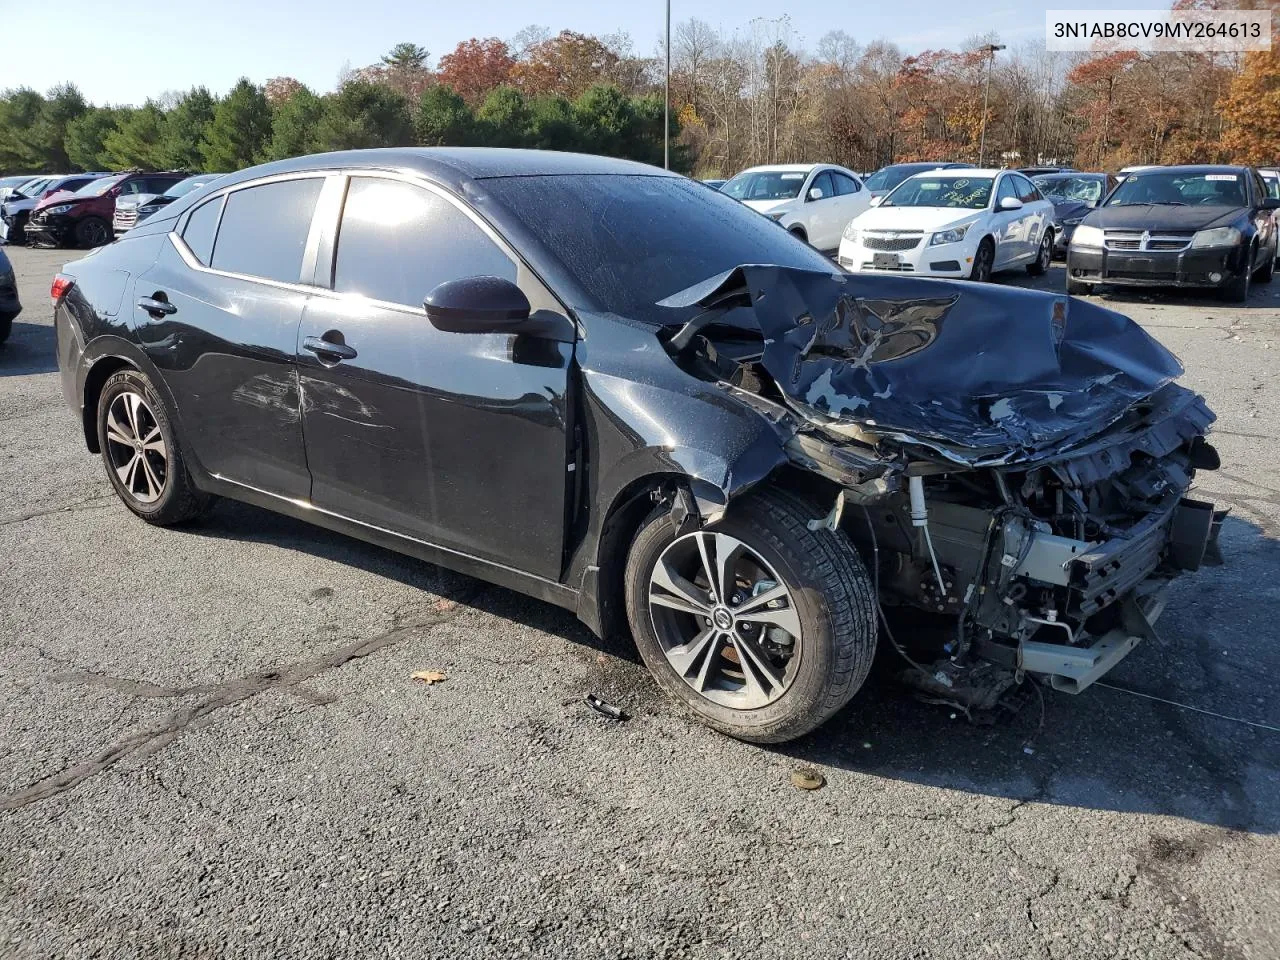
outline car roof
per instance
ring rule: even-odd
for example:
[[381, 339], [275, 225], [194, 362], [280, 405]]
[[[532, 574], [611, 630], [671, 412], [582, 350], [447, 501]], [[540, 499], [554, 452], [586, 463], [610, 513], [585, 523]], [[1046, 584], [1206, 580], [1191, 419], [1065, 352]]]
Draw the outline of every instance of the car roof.
[[346, 168], [366, 168], [417, 174], [459, 188], [462, 182], [502, 177], [574, 175], [639, 175], [679, 177], [676, 173], [636, 162], [584, 154], [513, 148], [455, 147], [424, 148], [382, 148], [344, 151], [301, 156], [248, 168], [226, 175], [220, 188], [271, 175], [314, 170], [340, 170]]
[[767, 164], [750, 167], [740, 172], [742, 173], [753, 172], [808, 172], [820, 166], [833, 166], [828, 164], [804, 163], [792, 163], [790, 164]]
[[[954, 168], [946, 168], [941, 171], [934, 169], [926, 171], [921, 171], [921, 173], [943, 172], [949, 176], [957, 175], [972, 176], [993, 177], [1002, 172], [1001, 169], [991, 168], [959, 167]], [[1002, 171], [1004, 172], [1013, 172], [1015, 171]]]
[[1145, 173], [1151, 171], [1170, 172], [1187, 174], [1240, 173], [1245, 172], [1248, 168], [1241, 165], [1219, 164], [1189, 164], [1185, 165], [1155, 166], [1132, 169], [1131, 173]]

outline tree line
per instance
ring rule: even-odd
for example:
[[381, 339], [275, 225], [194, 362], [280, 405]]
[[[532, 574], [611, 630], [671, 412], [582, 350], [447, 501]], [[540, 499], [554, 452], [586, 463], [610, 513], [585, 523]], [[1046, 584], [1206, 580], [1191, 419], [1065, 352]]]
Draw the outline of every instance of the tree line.
[[[672, 167], [701, 176], [726, 176], [755, 163], [822, 160], [865, 170], [903, 160], [977, 160], [984, 124], [987, 162], [1021, 165], [1054, 163], [1101, 170], [1139, 163], [1280, 161], [1280, 50], [1245, 55], [1164, 53], [1049, 54], [1037, 42], [993, 55], [994, 35], [970, 38], [956, 48], [907, 55], [884, 41], [863, 44], [838, 29], [823, 36], [811, 51], [798, 43], [786, 16], [724, 33], [694, 18], [676, 26], [672, 43]], [[139, 106], [94, 106], [71, 84], [42, 93], [23, 87], [0, 94], [0, 173], [135, 168], [229, 171], [259, 162], [319, 151], [384, 146], [490, 145], [585, 151], [661, 164], [663, 153], [663, 51], [639, 56], [627, 35], [595, 36], [530, 26], [510, 39], [468, 39], [432, 65], [428, 50], [401, 42], [376, 64], [342, 71], [334, 91], [321, 94], [286, 76], [258, 85], [244, 78], [221, 97], [202, 87], [164, 94]]]

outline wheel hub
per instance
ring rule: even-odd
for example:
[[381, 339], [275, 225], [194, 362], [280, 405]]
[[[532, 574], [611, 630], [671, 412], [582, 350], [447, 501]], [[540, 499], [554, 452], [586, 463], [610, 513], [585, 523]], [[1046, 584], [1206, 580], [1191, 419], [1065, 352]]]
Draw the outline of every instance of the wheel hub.
[[677, 538], [661, 553], [650, 576], [649, 599], [651, 622], [668, 664], [699, 695], [716, 704], [737, 709], [755, 709], [772, 703], [785, 693], [796, 676], [802, 653], [801, 623], [790, 590], [761, 555], [741, 540], [723, 533], [700, 531]]

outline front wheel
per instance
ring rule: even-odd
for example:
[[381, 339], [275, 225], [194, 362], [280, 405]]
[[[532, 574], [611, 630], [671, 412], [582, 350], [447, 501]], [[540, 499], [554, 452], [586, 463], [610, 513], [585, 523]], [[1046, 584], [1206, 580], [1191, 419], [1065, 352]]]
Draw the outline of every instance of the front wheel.
[[91, 248], [104, 245], [112, 240], [112, 228], [106, 221], [98, 217], [86, 217], [75, 228], [75, 238], [78, 245], [83, 248]]
[[1027, 266], [1027, 273], [1033, 276], [1042, 276], [1049, 270], [1053, 252], [1053, 232], [1046, 230], [1042, 240], [1036, 261]]
[[1066, 294], [1074, 296], [1081, 296], [1088, 295], [1091, 291], [1091, 285], [1074, 279], [1068, 275], [1066, 282]]
[[990, 282], [994, 260], [994, 243], [989, 237], [982, 240], [975, 254], [969, 280], [976, 282]]
[[206, 509], [210, 499], [195, 488], [186, 470], [171, 421], [160, 398], [148, 378], [139, 371], [130, 369], [117, 372], [108, 379], [100, 394], [97, 418], [99, 446], [108, 477], [117, 494], [130, 510], [147, 522], [158, 525], [176, 524], [196, 517]]
[[1221, 296], [1229, 302], [1240, 303], [1247, 302], [1250, 290], [1251, 276], [1250, 268], [1246, 265], [1239, 276], [1221, 288]]
[[824, 511], [780, 490], [766, 490], [745, 496], [713, 527], [676, 536], [664, 507], [653, 511], [630, 548], [625, 577], [627, 613], [640, 654], [662, 688], [712, 728], [735, 738], [758, 743], [776, 743], [794, 739], [821, 725], [850, 700], [864, 682], [874, 654], [877, 632], [874, 590], [855, 547], [842, 531], [810, 530], [806, 523]]

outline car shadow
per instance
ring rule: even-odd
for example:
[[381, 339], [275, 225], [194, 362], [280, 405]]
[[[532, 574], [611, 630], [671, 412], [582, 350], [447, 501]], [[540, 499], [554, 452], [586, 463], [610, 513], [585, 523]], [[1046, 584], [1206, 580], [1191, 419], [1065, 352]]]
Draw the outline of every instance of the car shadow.
[[[1256, 834], [1280, 832], [1280, 735], [1097, 685], [1074, 697], [1026, 683], [1019, 712], [1001, 714], [993, 725], [973, 724], [956, 708], [919, 702], [898, 678], [904, 667], [891, 647], [881, 641], [869, 679], [848, 707], [816, 732], [793, 743], [765, 749], [796, 761], [950, 791], [1062, 806], [1172, 816]], [[1272, 693], [1280, 668], [1280, 650], [1262, 624], [1280, 623], [1280, 592], [1253, 591], [1250, 611], [1239, 603], [1239, 583], [1280, 568], [1280, 542], [1253, 523], [1229, 517], [1221, 535], [1227, 565], [1204, 568], [1181, 581], [1159, 626], [1160, 639], [1142, 644], [1104, 680], [1109, 685], [1280, 727]], [[589, 651], [600, 666], [593, 679], [622, 706], [638, 714], [668, 709], [652, 682], [636, 682], [638, 657], [630, 638], [597, 638], [568, 611], [287, 517], [225, 500], [205, 521], [181, 529], [193, 535], [269, 543], [360, 568], [547, 632]]]
[[[1275, 300], [1280, 299], [1280, 278], [1269, 284], [1253, 284], [1248, 301], [1242, 304], [1226, 301], [1215, 289], [1103, 286], [1100, 291], [1086, 296], [1115, 309], [1121, 309], [1128, 304], [1152, 304], [1172, 306], [1209, 307], [1216, 309], [1235, 309], [1265, 307], [1275, 308]], [[1066, 269], [1063, 263], [1055, 262], [1043, 276], [1035, 277], [1026, 274], [1024, 270], [1008, 271], [994, 275], [993, 282], [1053, 293], [1066, 294]]]
[[41, 374], [57, 370], [56, 344], [54, 328], [46, 324], [30, 324], [15, 320], [8, 338], [0, 347], [0, 377]]

